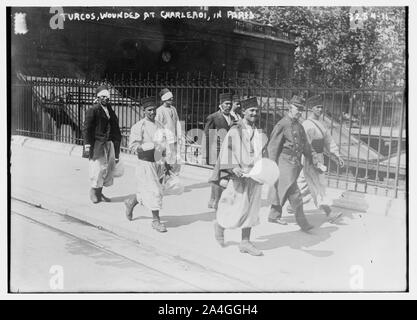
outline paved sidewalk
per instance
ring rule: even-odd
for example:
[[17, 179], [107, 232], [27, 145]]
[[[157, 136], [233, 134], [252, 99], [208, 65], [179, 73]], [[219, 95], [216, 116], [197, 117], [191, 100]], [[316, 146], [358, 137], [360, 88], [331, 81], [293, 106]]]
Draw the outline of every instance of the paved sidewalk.
[[[237, 246], [240, 240], [240, 230], [226, 231], [227, 248], [220, 248], [214, 239], [213, 232], [214, 211], [206, 207], [210, 191], [207, 181], [210, 170], [183, 165], [182, 176], [187, 189], [182, 196], [169, 196], [165, 198], [161, 218], [166, 224], [168, 232], [162, 235], [151, 228], [151, 214], [145, 207], [135, 206], [134, 221], [130, 222], [125, 217], [123, 200], [135, 191], [134, 167], [134, 156], [122, 155], [127, 167], [124, 176], [116, 180], [112, 187], [104, 189], [104, 194], [112, 199], [111, 203], [92, 204], [89, 199], [88, 160], [80, 158], [80, 151], [77, 146], [60, 146], [48, 149], [43, 147], [44, 142], [23, 143], [23, 140], [15, 139], [12, 143], [11, 174], [12, 197], [37, 204], [47, 209], [74, 217], [111, 231], [121, 236], [151, 245], [171, 255], [186, 259], [229, 276], [246, 282], [250, 291], [340, 291], [361, 290], [354, 276], [363, 275], [363, 291], [404, 290], [406, 286], [406, 233], [405, 212], [397, 211], [393, 215], [358, 212], [354, 210], [342, 209], [344, 216], [336, 225], [328, 223], [325, 216], [309, 204], [305, 208], [309, 220], [315, 227], [311, 234], [301, 233], [292, 216], [284, 213], [289, 225], [283, 226], [266, 222], [268, 207], [265, 199], [266, 189], [263, 193], [263, 206], [260, 213], [261, 224], [253, 229], [252, 242], [265, 253], [261, 258], [239, 253]], [[336, 196], [342, 194], [341, 190], [330, 190]]]

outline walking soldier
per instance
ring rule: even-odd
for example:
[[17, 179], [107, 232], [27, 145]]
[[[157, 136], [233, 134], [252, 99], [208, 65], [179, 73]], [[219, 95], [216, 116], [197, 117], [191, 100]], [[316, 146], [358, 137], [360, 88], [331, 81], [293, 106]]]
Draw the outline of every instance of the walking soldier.
[[308, 142], [305, 131], [299, 120], [301, 113], [299, 110], [300, 105], [293, 100], [289, 108], [288, 113], [279, 121], [272, 131], [268, 144], [268, 155], [270, 159], [277, 162], [280, 173], [280, 177], [277, 182], [270, 190], [269, 195], [269, 199], [272, 204], [268, 219], [269, 222], [284, 224], [288, 224], [281, 219], [282, 215], [282, 208], [288, 199], [293, 209], [294, 207], [296, 221], [303, 231], [307, 231], [313, 228], [308, 222], [304, 214], [302, 198], [300, 191], [297, 185], [297, 179], [302, 168], [301, 161], [301, 157], [303, 154], [306, 158], [311, 159], [314, 152]]
[[218, 185], [226, 179], [230, 179], [226, 189], [223, 193], [220, 200], [217, 212], [215, 227], [215, 238], [221, 246], [224, 246], [224, 235], [225, 229], [233, 229], [240, 228], [242, 231], [242, 241], [239, 246], [239, 250], [243, 253], [248, 253], [259, 257], [263, 253], [250, 242], [250, 238], [251, 228], [259, 224], [259, 213], [261, 206], [261, 200], [262, 184], [252, 179], [245, 176], [258, 160], [262, 159], [263, 140], [263, 136], [255, 126], [258, 115], [258, 105], [256, 97], [242, 101], [242, 108], [244, 116], [243, 120], [229, 130], [223, 142], [219, 157], [210, 180], [214, 184]]
[[[344, 167], [344, 162], [339, 153], [338, 148], [334, 140], [324, 124], [319, 121], [323, 113], [322, 97], [318, 96], [314, 96], [306, 101], [306, 106], [311, 112], [310, 117], [306, 120], [302, 124], [306, 132], [307, 138], [312, 147], [316, 153], [316, 166], [308, 161], [304, 161], [304, 166], [302, 171], [298, 180], [298, 184], [303, 192], [303, 197], [306, 197], [310, 194], [317, 208], [323, 210], [328, 217], [330, 222], [336, 221], [342, 214], [333, 212], [330, 206], [330, 200], [326, 196], [326, 183], [324, 173], [327, 169], [324, 163], [324, 152], [334, 156], [337, 160], [340, 167]], [[291, 213], [293, 210], [290, 206], [287, 210]]]
[[118, 119], [109, 102], [110, 96], [110, 92], [106, 86], [99, 86], [96, 90], [97, 98], [92, 107], [87, 110], [83, 129], [84, 141], [84, 148], [83, 157], [89, 157], [89, 174], [91, 183], [90, 198], [93, 203], [97, 203], [101, 201], [112, 201], [102, 194], [103, 187], [110, 187], [113, 183], [113, 171], [119, 158], [120, 150], [121, 134], [119, 126]]
[[166, 139], [164, 125], [155, 119], [156, 101], [155, 97], [141, 99], [141, 103], [145, 113], [145, 117], [135, 124], [131, 129], [129, 140], [129, 149], [137, 154], [138, 158], [136, 168], [137, 190], [136, 194], [125, 200], [126, 210], [126, 217], [132, 221], [133, 209], [139, 202], [152, 211], [153, 220], [152, 227], [159, 232], [167, 232], [165, 225], [160, 221], [159, 212], [162, 207], [163, 192], [160, 178], [163, 174], [165, 163], [163, 157], [165, 154], [167, 144]]
[[[213, 113], [208, 116], [205, 128], [206, 148], [206, 163], [215, 165], [220, 151], [223, 140], [231, 126], [236, 122], [236, 119], [230, 114], [232, 105], [232, 95], [229, 93], [223, 93], [219, 95], [220, 102], [219, 111]], [[207, 207], [217, 209], [217, 205], [220, 198], [222, 189], [217, 184], [212, 184], [210, 200]]]
[[172, 92], [166, 88], [160, 91], [160, 96], [162, 104], [159, 108], [156, 109], [156, 113], [155, 120], [163, 124], [166, 131], [167, 143], [168, 143], [167, 150], [167, 161], [171, 166], [173, 172], [179, 173], [181, 166], [179, 162], [181, 160], [179, 155], [181, 142], [182, 132], [178, 114], [176, 109], [173, 105], [174, 99]]

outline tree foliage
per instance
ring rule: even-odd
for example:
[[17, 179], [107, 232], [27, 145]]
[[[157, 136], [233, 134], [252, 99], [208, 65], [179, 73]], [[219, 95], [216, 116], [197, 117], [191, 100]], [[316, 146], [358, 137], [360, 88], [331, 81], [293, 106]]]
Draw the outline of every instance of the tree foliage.
[[406, 15], [404, 7], [361, 7], [357, 8], [349, 7], [239, 7], [239, 11], [250, 11], [254, 14], [256, 22], [274, 26], [284, 31], [294, 33], [296, 37], [296, 43], [294, 69], [294, 79], [303, 82], [324, 84], [331, 86], [351, 86], [356, 87], [390, 85], [403, 85], [405, 77], [405, 34]]

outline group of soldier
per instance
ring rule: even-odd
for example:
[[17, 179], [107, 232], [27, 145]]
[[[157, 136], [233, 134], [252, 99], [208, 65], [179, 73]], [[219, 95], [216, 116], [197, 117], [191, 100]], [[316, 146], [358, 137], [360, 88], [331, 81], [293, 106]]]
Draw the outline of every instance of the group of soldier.
[[[300, 187], [308, 192], [318, 208], [322, 209], [333, 223], [341, 214], [333, 213], [326, 197], [324, 175], [326, 168], [324, 164], [324, 153], [327, 152], [336, 158], [340, 167], [344, 164], [337, 147], [327, 129], [320, 121], [323, 111], [323, 106], [319, 95], [306, 101], [295, 95], [288, 105], [286, 114], [275, 126], [269, 138], [265, 140], [261, 130], [256, 127], [260, 111], [256, 96], [244, 99], [229, 93], [221, 93], [219, 97], [219, 110], [208, 116], [205, 128], [205, 137], [206, 163], [214, 165], [210, 179], [211, 191], [208, 207], [216, 210], [216, 220], [214, 224], [214, 236], [220, 246], [225, 247], [225, 230], [240, 228], [242, 233], [242, 240], [238, 247], [241, 252], [257, 256], [263, 253], [250, 242], [251, 228], [259, 224], [259, 214], [261, 207], [262, 182], [249, 176], [250, 171], [265, 158], [276, 164], [276, 169], [266, 166], [262, 174], [268, 176], [274, 173], [267, 170], [279, 170], [279, 178], [270, 185], [268, 197], [271, 206], [268, 218], [268, 222], [286, 225], [286, 221], [282, 219], [283, 206], [289, 200], [288, 211], [294, 213], [296, 221], [302, 231], [308, 232], [314, 227], [308, 222], [303, 209], [303, 197]], [[141, 103], [145, 117], [131, 127], [129, 139], [129, 148], [137, 157], [136, 173], [137, 189], [135, 194], [125, 200], [126, 216], [131, 221], [135, 205], [140, 203], [152, 212], [152, 228], [159, 232], [168, 231], [159, 216], [164, 195], [162, 177], [165, 174], [179, 175], [181, 167], [179, 153], [182, 135], [180, 123], [177, 111], [173, 104], [174, 98], [170, 90], [164, 88], [159, 95], [161, 104], [158, 108], [155, 97], [142, 98]], [[91, 185], [90, 198], [93, 203], [112, 200], [103, 195], [102, 189], [113, 184], [113, 172], [119, 163], [121, 135], [117, 117], [110, 105], [110, 93], [107, 87], [101, 86], [96, 89], [97, 97], [93, 106], [87, 110], [84, 125], [84, 156], [89, 158], [89, 170]], [[311, 116], [301, 124], [300, 120], [303, 108], [307, 108]]]

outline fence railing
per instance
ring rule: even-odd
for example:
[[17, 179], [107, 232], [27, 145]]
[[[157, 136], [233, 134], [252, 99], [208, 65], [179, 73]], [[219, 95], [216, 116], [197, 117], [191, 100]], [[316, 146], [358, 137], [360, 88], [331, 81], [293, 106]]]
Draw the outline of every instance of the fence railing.
[[[122, 133], [122, 150], [126, 152], [130, 129], [142, 116], [139, 103], [140, 98], [153, 95], [158, 103], [158, 92], [167, 86], [173, 93], [180, 119], [185, 122], [185, 144], [182, 151], [185, 161], [192, 164], [204, 165], [202, 136], [197, 133], [204, 129], [206, 118], [210, 113], [217, 111], [219, 94], [225, 92], [232, 92], [243, 97], [257, 97], [261, 108], [258, 126], [269, 135], [274, 125], [282, 118], [292, 96], [299, 95], [307, 98], [318, 94], [323, 98], [324, 112], [322, 121], [330, 131], [346, 164], [342, 169], [328, 157], [328, 185], [357, 191], [376, 193], [394, 197], [404, 196], [406, 189], [406, 97], [403, 88], [385, 88], [355, 89], [325, 88], [301, 86], [283, 86], [268, 80], [262, 81], [247, 77], [223, 78], [175, 77], [150, 77], [96, 81], [86, 81], [78, 79], [67, 79], [47, 77], [31, 77], [20, 75], [19, 80], [12, 83], [12, 133], [78, 144], [83, 144], [81, 132], [86, 109], [93, 104], [95, 88], [104, 82], [110, 87], [112, 106], [116, 113]], [[309, 111], [305, 110], [303, 114], [304, 118], [308, 117]]]

